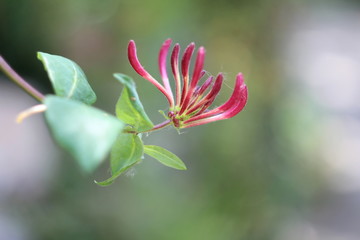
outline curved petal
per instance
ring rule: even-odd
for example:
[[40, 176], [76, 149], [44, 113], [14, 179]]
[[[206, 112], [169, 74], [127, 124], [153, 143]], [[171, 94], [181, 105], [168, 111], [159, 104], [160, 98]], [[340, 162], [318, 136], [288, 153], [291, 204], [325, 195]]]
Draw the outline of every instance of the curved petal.
[[173, 74], [175, 81], [175, 87], [176, 99], [176, 103], [177, 107], [180, 103], [181, 99], [181, 83], [179, 69], [179, 55], [180, 47], [178, 43], [174, 46], [171, 57], [171, 65]]
[[203, 72], [203, 68], [205, 57], [205, 52], [206, 52], [204, 47], [200, 47], [198, 50], [197, 56], [195, 64], [192, 78], [191, 83], [191, 88], [194, 89], [198, 82], [201, 77], [202, 74], [206, 74]]
[[189, 70], [190, 62], [195, 46], [195, 44], [194, 43], [190, 43], [185, 50], [183, 56], [181, 64], [181, 67], [183, 79], [183, 87], [182, 91], [181, 102], [183, 102], [188, 90], [189, 76]]
[[198, 82], [201, 76], [203, 69], [204, 62], [205, 56], [205, 49], [204, 47], [200, 47], [198, 50], [194, 68], [193, 75], [191, 81], [190, 86], [187, 92], [186, 93], [184, 100], [182, 102], [180, 114], [182, 114], [187, 108], [190, 101], [191, 97]]
[[164, 87], [155, 79], [148, 73], [140, 63], [137, 56], [136, 49], [136, 45], [135, 43], [132, 39], [129, 43], [128, 48], [128, 58], [131, 65], [138, 74], [150, 82], [156, 87], [164, 94], [168, 101], [171, 107], [172, 105], [173, 107], [173, 99], [172, 97]]
[[173, 94], [170, 86], [166, 68], [166, 60], [168, 52], [169, 49], [172, 41], [171, 39], [167, 39], [163, 44], [159, 52], [158, 62], [160, 74], [162, 78], [164, 86], [167, 91], [173, 100]]
[[239, 113], [243, 109], [246, 104], [248, 97], [248, 92], [247, 87], [244, 83], [243, 77], [240, 72], [237, 76], [235, 87], [233, 93], [226, 103], [219, 107], [208, 112], [201, 114], [190, 119], [184, 122], [184, 128], [196, 126], [208, 123], [215, 121], [227, 119], [232, 117]]

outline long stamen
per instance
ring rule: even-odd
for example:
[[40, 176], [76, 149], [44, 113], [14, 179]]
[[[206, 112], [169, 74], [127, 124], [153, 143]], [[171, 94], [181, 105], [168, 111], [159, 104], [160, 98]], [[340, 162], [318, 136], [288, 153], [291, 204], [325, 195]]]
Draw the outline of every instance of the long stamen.
[[223, 80], [223, 76], [220, 72], [217, 77], [214, 85], [210, 92], [202, 99], [196, 104], [187, 111], [187, 114], [189, 114], [197, 110], [202, 109], [195, 115], [198, 115], [205, 111], [213, 102], [218, 94], [220, 92]]
[[178, 106], [180, 105], [181, 97], [181, 82], [179, 70], [179, 55], [180, 47], [178, 43], [174, 46], [171, 57], [171, 63], [172, 71], [174, 76], [175, 82], [176, 101], [176, 106]]
[[[202, 95], [208, 88], [211, 84], [213, 79], [213, 76], [210, 76], [202, 85], [199, 90], [196, 94], [198, 95]], [[205, 71], [202, 71], [202, 76], [201, 76], [202, 78], [205, 74]]]
[[128, 58], [130, 63], [136, 72], [141, 76], [150, 82], [156, 87], [164, 94], [168, 101], [171, 107], [172, 107], [174, 103], [172, 96], [163, 86], [148, 73], [140, 63], [137, 56], [135, 43], [132, 39], [129, 43], [128, 48]]
[[163, 44], [160, 50], [159, 55], [158, 61], [160, 74], [162, 78], [164, 86], [167, 91], [173, 100], [173, 94], [170, 85], [167, 73], [166, 66], [166, 60], [168, 52], [169, 49], [172, 41], [170, 40], [172, 39], [167, 39]]
[[214, 78], [213, 76], [210, 76], [203, 84], [202, 86], [196, 89], [195, 90], [192, 97], [188, 108], [190, 108], [196, 104], [202, 96], [204, 93], [210, 86]]

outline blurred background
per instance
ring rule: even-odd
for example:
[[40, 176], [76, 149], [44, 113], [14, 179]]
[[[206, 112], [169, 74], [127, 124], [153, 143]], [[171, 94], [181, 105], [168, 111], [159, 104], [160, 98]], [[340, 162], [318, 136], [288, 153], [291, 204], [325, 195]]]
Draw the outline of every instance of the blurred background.
[[166, 110], [166, 100], [154, 87], [135, 73], [128, 63], [126, 49], [128, 40], [136, 40], [140, 60], [150, 73], [158, 77], [157, 60], [158, 50], [164, 40], [170, 37], [184, 48], [191, 41], [207, 49], [205, 68], [210, 74], [225, 73], [226, 82], [216, 104], [226, 101], [232, 90], [236, 74], [243, 71], [249, 90], [249, 101], [243, 112], [232, 119], [183, 130], [180, 135], [172, 128], [150, 134], [144, 138], [145, 143], [163, 146], [180, 156], [188, 167], [188, 171], [178, 171], [162, 166], [149, 157], [106, 189], [98, 186], [92, 181], [105, 179], [109, 174], [107, 161], [92, 176], [84, 175], [74, 161], [53, 143], [41, 115], [31, 117], [19, 125], [14, 122], [17, 113], [37, 103], [1, 74], [0, 79], [0, 240], [71, 239], [88, 239], [224, 240], [351, 240], [360, 239], [360, 97], [360, 3], [356, 0], [271, 0], [229, 0], [217, 1], [195, 0], [170, 1], [160, 0], [147, 1], [133, 0], [32, 0], [0, 0], [0, 53], [22, 76], [44, 93], [51, 93], [51, 86], [42, 65], [36, 58], [36, 52], [41, 51], [64, 56], [73, 60], [81, 66], [98, 96], [96, 106], [114, 114], [114, 107], [122, 87], [111, 75], [115, 72], [127, 73], [136, 80], [139, 94], [151, 119], [156, 123], [164, 119], [157, 110]]

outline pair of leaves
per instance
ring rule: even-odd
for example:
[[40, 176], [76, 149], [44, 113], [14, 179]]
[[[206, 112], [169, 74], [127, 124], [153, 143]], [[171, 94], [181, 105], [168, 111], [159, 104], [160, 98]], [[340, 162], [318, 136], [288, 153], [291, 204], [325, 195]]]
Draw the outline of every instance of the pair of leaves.
[[77, 161], [84, 171], [91, 172], [103, 161], [113, 145], [119, 133], [124, 129], [125, 125], [123, 122], [108, 114], [89, 105], [96, 101], [96, 96], [89, 84], [81, 68], [75, 62], [63, 57], [39, 52], [38, 57], [44, 65], [57, 96], [50, 95], [45, 97], [44, 102], [47, 108], [45, 114], [45, 118], [52, 134], [57, 143], [70, 153]]
[[106, 180], [101, 182], [94, 181], [101, 186], [107, 186], [113, 183], [115, 179], [121, 175], [121, 174], [141, 161], [144, 153], [152, 157], [157, 160], [164, 165], [175, 169], [182, 170], [186, 170], [186, 167], [179, 157], [167, 150], [161, 147], [152, 145], [143, 145], [142, 141], [137, 135], [131, 134], [121, 134], [117, 140], [112, 150], [111, 155], [111, 166], [112, 176]]
[[38, 58], [43, 62], [57, 96], [47, 96], [44, 100], [47, 110], [45, 113], [45, 117], [51, 131], [56, 141], [75, 158], [84, 170], [89, 172], [95, 169], [102, 161], [111, 149], [110, 163], [112, 176], [108, 179], [102, 182], [96, 182], [100, 185], [105, 186], [111, 184], [119, 175], [139, 162], [143, 157], [144, 153], [156, 159], [163, 164], [170, 167], [181, 170], [186, 170], [185, 164], [174, 154], [158, 146], [144, 145], [142, 141], [137, 134], [127, 133], [124, 129], [130, 128], [131, 132], [141, 132], [149, 130], [154, 126], [146, 114], [137, 94], [135, 84], [132, 79], [125, 75], [121, 74], [114, 74], [115, 78], [121, 82], [124, 86], [122, 93], [116, 105], [116, 118], [108, 114], [89, 105], [96, 101], [96, 96], [88, 83], [84, 73], [78, 65], [72, 61], [63, 57], [44, 53], [38, 53]]
[[[124, 133], [119, 136], [111, 152], [111, 168], [112, 176], [107, 180], [100, 182], [95, 182], [99, 185], [106, 186], [114, 182], [114, 180], [124, 172], [135, 165], [140, 162], [143, 157], [144, 152], [145, 153], [167, 166], [180, 170], [185, 170], [186, 168], [184, 163], [174, 154], [158, 146], [143, 145], [143, 143], [139, 136], [135, 134]], [[116, 113], [117, 117], [131, 126], [131, 129], [137, 132], [142, 132], [153, 128], [153, 124], [146, 114], [137, 94], [134, 81], [130, 77], [118, 73], [113, 76], [125, 86], [116, 105]]]

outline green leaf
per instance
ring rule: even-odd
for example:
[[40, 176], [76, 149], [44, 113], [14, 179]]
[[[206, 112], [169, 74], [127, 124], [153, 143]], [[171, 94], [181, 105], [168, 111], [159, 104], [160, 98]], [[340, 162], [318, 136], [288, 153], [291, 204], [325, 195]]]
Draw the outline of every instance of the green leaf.
[[59, 96], [74, 99], [85, 103], [90, 105], [96, 101], [96, 96], [89, 84], [84, 73], [80, 67], [74, 62], [66, 58], [41, 52], [38, 52], [37, 57], [43, 64], [47, 72], [50, 79], [55, 92], [57, 96]]
[[100, 182], [95, 181], [98, 185], [105, 186], [109, 185], [114, 182], [115, 179], [119, 176], [125, 171], [139, 162], [140, 162], [143, 155], [143, 144], [141, 140], [137, 135], [133, 134], [121, 134], [118, 138], [113, 146], [111, 153], [111, 168], [112, 176], [108, 179], [104, 181]]
[[111, 170], [113, 175], [119, 172], [119, 171], [123, 171], [135, 163], [140, 160], [143, 155], [143, 144], [141, 140], [137, 135], [133, 134], [121, 134], [118, 138], [113, 147], [111, 153]]
[[77, 101], [60, 97], [50, 95], [45, 98], [44, 103], [47, 107], [45, 114], [45, 118], [53, 136], [58, 144], [61, 146], [71, 154], [85, 171], [89, 172], [95, 169], [107, 155], [122, 129], [126, 125], [116, 118], [100, 110]]
[[134, 81], [129, 77], [125, 75], [117, 73], [113, 76], [120, 81], [124, 86], [122, 93], [116, 105], [116, 113], [117, 117], [126, 123], [133, 126], [137, 131], [145, 131], [150, 129], [154, 126], [152, 122], [146, 114], [142, 104], [136, 91], [136, 87]]
[[180, 170], [186, 170], [186, 166], [185, 165], [181, 160], [181, 159], [174, 154], [167, 150], [161, 147], [152, 145], [145, 145], [144, 148], [144, 152], [148, 155], [154, 158], [160, 162], [161, 163], [169, 167], [174, 168]]

